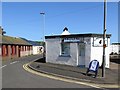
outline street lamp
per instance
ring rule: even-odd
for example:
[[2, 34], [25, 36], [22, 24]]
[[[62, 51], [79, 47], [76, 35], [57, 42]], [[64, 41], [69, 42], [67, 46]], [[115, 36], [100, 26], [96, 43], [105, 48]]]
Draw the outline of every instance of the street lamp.
[[44, 46], [43, 51], [43, 59], [45, 57], [44, 52], [45, 54], [45, 37], [44, 39], [45, 31], [45, 13], [43, 12], [39, 13], [43, 16], [43, 48]]
[[103, 55], [102, 68], [102, 77], [105, 77], [105, 63], [106, 59], [105, 50], [106, 46], [105, 42], [106, 34], [106, 0], [104, 0], [104, 25], [103, 38]]
[[45, 13], [43, 12], [39, 13], [43, 16], [43, 43], [45, 41], [44, 37], [45, 25]]

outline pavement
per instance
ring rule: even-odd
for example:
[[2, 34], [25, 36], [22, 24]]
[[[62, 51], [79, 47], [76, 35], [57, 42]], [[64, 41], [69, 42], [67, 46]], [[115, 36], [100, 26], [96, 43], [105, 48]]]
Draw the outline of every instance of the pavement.
[[[90, 72], [87, 76], [86, 74], [87, 68], [77, 67], [66, 65], [56, 64], [50, 63], [40, 62], [43, 60], [41, 59], [30, 63], [28, 66], [30, 68], [38, 72], [50, 75], [64, 78], [69, 79], [75, 80], [77, 81], [91, 83], [95, 84], [110, 85], [116, 85], [120, 86], [118, 85], [119, 83], [119, 78], [118, 74], [119, 76], [118, 68], [113, 68], [107, 69], [106, 67], [105, 72], [105, 76], [103, 79], [102, 74], [102, 70], [103, 69], [99, 68], [97, 77], [96, 78], [92, 77], [94, 76], [94, 73]], [[116, 63], [112, 64], [111, 62], [112, 66], [113, 67], [117, 67], [115, 66], [120, 64], [114, 64]]]

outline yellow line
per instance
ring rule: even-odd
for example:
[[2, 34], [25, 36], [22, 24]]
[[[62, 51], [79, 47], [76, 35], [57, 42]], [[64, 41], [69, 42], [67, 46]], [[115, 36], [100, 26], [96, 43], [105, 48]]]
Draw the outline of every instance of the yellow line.
[[29, 72], [40, 76], [49, 78], [57, 80], [59, 80], [71, 83], [81, 84], [84, 85], [96, 88], [117, 88], [120, 86], [116, 85], [112, 85], [100, 84], [86, 83], [78, 81], [67, 79], [59, 77], [46, 74], [45, 74], [38, 72], [35, 71], [29, 68], [28, 69], [28, 65], [31, 63], [26, 63], [28, 64], [24, 64], [23, 67], [25, 70]]

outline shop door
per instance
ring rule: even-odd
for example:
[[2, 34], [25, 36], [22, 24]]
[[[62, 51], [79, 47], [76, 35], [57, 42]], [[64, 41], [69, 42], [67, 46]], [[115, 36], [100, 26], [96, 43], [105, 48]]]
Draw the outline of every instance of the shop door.
[[79, 43], [78, 46], [78, 66], [85, 66], [85, 44], [83, 43]]

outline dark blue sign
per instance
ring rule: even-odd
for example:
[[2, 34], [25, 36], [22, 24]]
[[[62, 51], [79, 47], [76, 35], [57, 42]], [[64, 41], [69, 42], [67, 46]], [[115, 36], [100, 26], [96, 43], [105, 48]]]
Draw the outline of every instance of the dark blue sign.
[[87, 76], [88, 72], [94, 72], [95, 74], [95, 78], [97, 75], [97, 74], [99, 66], [99, 62], [96, 60], [92, 60], [89, 65], [89, 67], [86, 73]]

